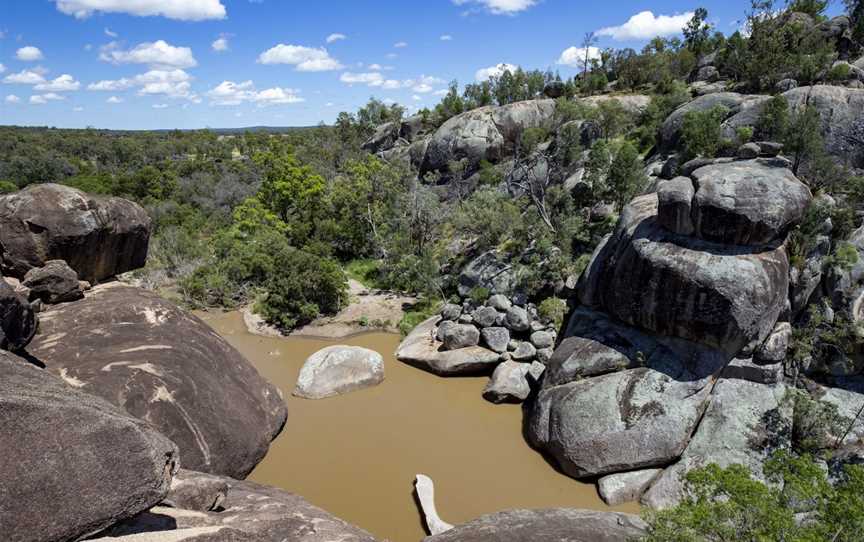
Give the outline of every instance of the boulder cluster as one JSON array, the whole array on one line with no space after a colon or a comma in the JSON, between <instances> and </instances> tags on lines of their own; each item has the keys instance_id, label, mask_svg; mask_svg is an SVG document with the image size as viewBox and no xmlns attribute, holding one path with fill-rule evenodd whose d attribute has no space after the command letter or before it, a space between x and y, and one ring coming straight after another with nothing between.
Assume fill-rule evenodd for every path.
<instances>
[{"instance_id":1,"label":"boulder cluster","mask_svg":"<svg viewBox=\"0 0 864 542\"><path fill-rule=\"evenodd\" d=\"M557 333L553 322L541 318L535 305L527 302L524 296L518 294L511 297L497 293L481 303L466 297L461 304L447 303L438 315L421 324L406 338L397 351L397 359L441 375L493 374L483 394L486 399L496 403L509 402L521 402L527 399L545 369L544 363L551 358L556 341Z\"/></svg>"},{"instance_id":2,"label":"boulder cluster","mask_svg":"<svg viewBox=\"0 0 864 542\"><path fill-rule=\"evenodd\" d=\"M251 472L285 424L287 412L279 390L262 378L246 359L198 318L154 294L110 279L145 263L151 221L137 204L117 198L96 198L62 185L44 184L0 198L0 259L5 276L0 282L0 376L0 438L4 459L0 464L0 534L10 542L48 542L86 539L125 540L195 540L218 542L241 540L372 541L372 537L289 493L240 481Z\"/></svg>"},{"instance_id":3,"label":"boulder cluster","mask_svg":"<svg viewBox=\"0 0 864 542\"><path fill-rule=\"evenodd\" d=\"M637 198L626 207L614 232L598 247L578 286L578 308L573 312L562 340L547 364L541 390L529 408L527 433L533 445L552 456L562 470L573 477L597 479L601 494L611 505L641 498L644 503L658 508L675 504L681 496L683 471L709 462L745 464L760 476L762 459L788 439L789 412L781 406L785 390L783 364L790 335L789 262L784 242L789 229L800 222L812 198L809 190L780 162L769 158L704 165L685 176L662 182L657 191Z\"/></svg>"}]
</instances>

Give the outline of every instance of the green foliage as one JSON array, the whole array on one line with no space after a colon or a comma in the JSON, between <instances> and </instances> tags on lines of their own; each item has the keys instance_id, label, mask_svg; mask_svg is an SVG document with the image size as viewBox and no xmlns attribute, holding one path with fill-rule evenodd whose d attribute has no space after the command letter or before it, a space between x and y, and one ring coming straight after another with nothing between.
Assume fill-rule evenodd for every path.
<instances>
[{"instance_id":1,"label":"green foliage","mask_svg":"<svg viewBox=\"0 0 864 542\"><path fill-rule=\"evenodd\" d=\"M380 260L368 259L355 259L347 263L344 267L344 271L347 277L357 281L367 287L376 288L382 287L379 282L381 269L381 264Z\"/></svg>"},{"instance_id":2,"label":"green foliage","mask_svg":"<svg viewBox=\"0 0 864 542\"><path fill-rule=\"evenodd\" d=\"M765 465L766 476L773 482L770 486L753 479L750 472L740 464L722 468L715 464L687 472L685 483L687 495L679 505L667 510L645 512L650 534L642 539L646 542L693 542L747 540L760 542L789 541L811 542L822 541L851 542L859 539L864 525L864 468L857 465L846 465L844 478L834 486L827 482L825 471L808 455L794 456L785 452L777 452ZM812 511L806 522L796 521L796 510L803 502Z\"/></svg>"},{"instance_id":3,"label":"green foliage","mask_svg":"<svg viewBox=\"0 0 864 542\"><path fill-rule=\"evenodd\" d=\"M790 12L796 12L805 13L813 17L820 17L828 7L829 1L827 0L792 0L787 7Z\"/></svg>"},{"instance_id":4,"label":"green foliage","mask_svg":"<svg viewBox=\"0 0 864 542\"><path fill-rule=\"evenodd\" d=\"M844 271L850 270L859 262L859 256L856 247L850 243L845 241L837 244L835 250L826 260L824 264L827 267L834 267Z\"/></svg>"},{"instance_id":5,"label":"green foliage","mask_svg":"<svg viewBox=\"0 0 864 542\"><path fill-rule=\"evenodd\" d=\"M825 146L821 133L821 121L818 110L813 106L809 104L792 112L786 137L784 141L785 151L794 157L793 172L797 175L803 163L820 158L824 153Z\"/></svg>"},{"instance_id":6,"label":"green foliage","mask_svg":"<svg viewBox=\"0 0 864 542\"><path fill-rule=\"evenodd\" d=\"M416 327L421 323L439 313L441 309L442 303L434 298L422 297L416 304L406 311L398 326L402 335L406 336Z\"/></svg>"},{"instance_id":7,"label":"green foliage","mask_svg":"<svg viewBox=\"0 0 864 542\"><path fill-rule=\"evenodd\" d=\"M628 126L632 120L625 109L618 100L613 99L601 101L597 107L596 119L601 129L603 136L606 140L619 136Z\"/></svg>"},{"instance_id":8,"label":"green foliage","mask_svg":"<svg viewBox=\"0 0 864 542\"><path fill-rule=\"evenodd\" d=\"M519 145L520 145L521 153L529 153L535 149L541 143L547 140L549 135L547 130L541 127L534 127L532 128L527 128L522 132Z\"/></svg>"},{"instance_id":9,"label":"green foliage","mask_svg":"<svg viewBox=\"0 0 864 542\"><path fill-rule=\"evenodd\" d=\"M17 191L18 187L13 182L4 180L0 180L0 194L5 194Z\"/></svg>"},{"instance_id":10,"label":"green foliage","mask_svg":"<svg viewBox=\"0 0 864 542\"><path fill-rule=\"evenodd\" d=\"M751 141L753 137L754 133L754 128L750 126L741 126L736 129L737 142L740 144L743 144Z\"/></svg>"},{"instance_id":11,"label":"green foliage","mask_svg":"<svg viewBox=\"0 0 864 542\"><path fill-rule=\"evenodd\" d=\"M813 399L806 391L795 389L788 389L782 402L791 407L793 414L791 440L793 448L797 453L804 453L816 455L829 448L834 447L838 438L851 421L840 415L835 404Z\"/></svg>"},{"instance_id":12,"label":"green foliage","mask_svg":"<svg viewBox=\"0 0 864 542\"><path fill-rule=\"evenodd\" d=\"M491 295L491 291L487 288L478 286L469 291L468 298L476 305L482 305Z\"/></svg>"},{"instance_id":13,"label":"green foliage","mask_svg":"<svg viewBox=\"0 0 864 542\"><path fill-rule=\"evenodd\" d=\"M851 71L850 65L842 63L839 63L831 68L827 75L827 80L835 82L841 82L850 79Z\"/></svg>"},{"instance_id":14,"label":"green foliage","mask_svg":"<svg viewBox=\"0 0 864 542\"><path fill-rule=\"evenodd\" d=\"M761 138L772 141L779 141L781 142L785 140L789 129L789 109L787 100L782 96L777 95L771 98L767 103L759 117L756 124L757 130Z\"/></svg>"},{"instance_id":15,"label":"green foliage","mask_svg":"<svg viewBox=\"0 0 864 542\"><path fill-rule=\"evenodd\" d=\"M611 193L610 198L620 210L625 205L642 190L647 181L642 160L635 146L629 142L623 142L610 166L607 183Z\"/></svg>"},{"instance_id":16,"label":"green foliage","mask_svg":"<svg viewBox=\"0 0 864 542\"><path fill-rule=\"evenodd\" d=\"M708 11L701 7L696 9L693 16L688 22L683 29L684 43L689 51L698 56L706 53L709 47L709 38L712 27L711 23L706 22L708 18Z\"/></svg>"},{"instance_id":17,"label":"green foliage","mask_svg":"<svg viewBox=\"0 0 864 542\"><path fill-rule=\"evenodd\" d=\"M691 111L684 115L681 138L683 143L687 159L691 159L699 156L709 158L715 157L723 144L721 124L728 115L728 109L722 106L718 106L704 111Z\"/></svg>"},{"instance_id":18,"label":"green foliage","mask_svg":"<svg viewBox=\"0 0 864 542\"><path fill-rule=\"evenodd\" d=\"M543 321L552 322L556 329L562 329L567 309L566 301L562 299L553 297L543 300L538 306L538 314Z\"/></svg>"}]
</instances>

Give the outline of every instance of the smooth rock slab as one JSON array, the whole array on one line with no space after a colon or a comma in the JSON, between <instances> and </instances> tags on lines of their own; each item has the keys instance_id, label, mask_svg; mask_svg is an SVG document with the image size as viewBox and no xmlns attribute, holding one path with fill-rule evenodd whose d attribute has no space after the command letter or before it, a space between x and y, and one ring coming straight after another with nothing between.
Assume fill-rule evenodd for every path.
<instances>
[{"instance_id":1,"label":"smooth rock slab","mask_svg":"<svg viewBox=\"0 0 864 542\"><path fill-rule=\"evenodd\" d=\"M615 506L629 502L637 501L664 469L648 469L637 471L608 475L598 479L598 492L606 504L610 506Z\"/></svg>"},{"instance_id":2,"label":"smooth rock slab","mask_svg":"<svg viewBox=\"0 0 864 542\"><path fill-rule=\"evenodd\" d=\"M464 348L457 350L443 350L443 343L433 336L441 317L432 317L419 325L405 338L396 351L397 360L442 376L490 374L498 363L500 354L479 346Z\"/></svg>"},{"instance_id":3,"label":"smooth rock slab","mask_svg":"<svg viewBox=\"0 0 864 542\"><path fill-rule=\"evenodd\" d=\"M172 476L177 469L178 455L177 447L148 424L133 418L102 399L75 389L49 373L19 358L0 352L0 441L2 445L0 468L0 538L9 542L73 541L94 533L118 521L147 509L162 500L168 492Z\"/></svg>"},{"instance_id":4,"label":"smooth rock slab","mask_svg":"<svg viewBox=\"0 0 864 542\"><path fill-rule=\"evenodd\" d=\"M190 472L183 476L188 484L199 484L208 487L220 482L228 485L229 489L219 512L211 512L159 506L121 523L102 534L107 538L94 539L104 542L115 540L126 542L335 542L376 542L372 535L335 517L298 496L279 489L248 482Z\"/></svg>"},{"instance_id":5,"label":"smooth rock slab","mask_svg":"<svg viewBox=\"0 0 864 542\"><path fill-rule=\"evenodd\" d=\"M573 509L545 509L541 510L509 510L483 516L438 535L425 538L423 542L622 542L639 539L647 534L647 526L638 516L620 513L601 512Z\"/></svg>"},{"instance_id":6,"label":"smooth rock slab","mask_svg":"<svg viewBox=\"0 0 864 542\"><path fill-rule=\"evenodd\" d=\"M642 503L656 509L672 507L682 498L684 486L683 477L688 470L713 463L726 467L732 464L740 464L748 467L757 479L763 479L762 464L775 449L788 446L791 412L781 410L781 404L786 388L782 386L769 386L736 379L721 379L713 390L710 406L680 461L667 469L662 474L642 498Z\"/></svg>"},{"instance_id":7,"label":"smooth rock slab","mask_svg":"<svg viewBox=\"0 0 864 542\"><path fill-rule=\"evenodd\" d=\"M286 407L278 389L265 380L241 354L198 318L153 293L118 283L109 283L93 288L84 300L55 306L40 315L40 330L27 351L72 386L105 399L137 418L148 422L179 446L184 468L244 478L265 455L271 442L281 431L287 416Z\"/></svg>"},{"instance_id":8,"label":"smooth rock slab","mask_svg":"<svg viewBox=\"0 0 864 542\"><path fill-rule=\"evenodd\" d=\"M0 197L0 244L3 248L2 265L4 273L21 279L30 269L42 267L49 260L64 260L84 280L95 283L124 272L143 267L146 262L152 221L142 207L132 202L121 198L90 195L71 187L54 184L34 184L18 192Z\"/></svg>"},{"instance_id":9,"label":"smooth rock slab","mask_svg":"<svg viewBox=\"0 0 864 542\"><path fill-rule=\"evenodd\" d=\"M308 399L323 399L379 385L385 378L383 357L377 352L364 348L338 345L324 348L308 358L301 369L293 395Z\"/></svg>"}]
</instances>

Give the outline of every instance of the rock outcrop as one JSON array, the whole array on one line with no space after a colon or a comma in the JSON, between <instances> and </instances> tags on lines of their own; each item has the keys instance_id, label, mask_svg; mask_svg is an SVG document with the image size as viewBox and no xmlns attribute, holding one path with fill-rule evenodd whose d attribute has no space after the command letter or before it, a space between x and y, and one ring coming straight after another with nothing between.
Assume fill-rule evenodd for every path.
<instances>
[{"instance_id":1,"label":"rock outcrop","mask_svg":"<svg viewBox=\"0 0 864 542\"><path fill-rule=\"evenodd\" d=\"M38 321L34 312L27 299L13 288L6 280L0 278L0 349L15 351L25 348L31 341L37 330Z\"/></svg>"},{"instance_id":2,"label":"rock outcrop","mask_svg":"<svg viewBox=\"0 0 864 542\"><path fill-rule=\"evenodd\" d=\"M48 304L54 304L74 301L84 298L84 293L79 282L77 273L62 260L52 260L45 263L44 267L31 269L24 277L22 285L29 289L29 296L31 300L39 299Z\"/></svg>"},{"instance_id":3,"label":"rock outcrop","mask_svg":"<svg viewBox=\"0 0 864 542\"><path fill-rule=\"evenodd\" d=\"M719 106L727 109L727 118L737 115L746 115L755 106L766 101L771 98L755 95L745 95L732 92L717 92L701 96L682 105L667 117L660 129L660 148L666 150L673 149L678 143L686 114L692 112L707 111Z\"/></svg>"},{"instance_id":4,"label":"rock outcrop","mask_svg":"<svg viewBox=\"0 0 864 542\"><path fill-rule=\"evenodd\" d=\"M83 301L56 306L41 315L41 331L29 348L29 353L45 364L48 369L79 390L102 397L135 417L150 423L179 446L185 468L240 478L246 476L264 456L270 443L282 429L286 419L286 408L278 390L262 378L243 356L197 318L152 293L117 283L110 283L94 288Z\"/></svg>"},{"instance_id":5,"label":"rock outcrop","mask_svg":"<svg viewBox=\"0 0 864 542\"><path fill-rule=\"evenodd\" d=\"M191 508L160 505L114 526L103 533L103 537L94 540L107 542L116 540L126 542L156 541L235 542L376 542L370 534L335 517L298 496L285 491L248 482L193 472L183 472L180 477L189 492L197 492L203 496L217 496L227 486L227 493L218 510L201 510L199 505ZM203 497L199 502L207 502L212 499Z\"/></svg>"},{"instance_id":6,"label":"rock outcrop","mask_svg":"<svg viewBox=\"0 0 864 542\"><path fill-rule=\"evenodd\" d=\"M526 129L535 128L551 129L555 111L555 101L551 99L518 102L499 107L491 106L482 107L456 116L446 121L434 134L429 141L421 168L421 172L447 170L452 161L467 160L469 168L475 168L483 159L495 164L504 157L507 150Z\"/></svg>"},{"instance_id":7,"label":"rock outcrop","mask_svg":"<svg viewBox=\"0 0 864 542\"><path fill-rule=\"evenodd\" d=\"M77 540L93 534L118 521L150 508L165 497L177 466L178 454L176 446L146 423L135 419L101 399L78 390L24 360L0 352L0 439L3 443L0 465L0 532L4 541L15 542Z\"/></svg>"},{"instance_id":8,"label":"rock outcrop","mask_svg":"<svg viewBox=\"0 0 864 542\"><path fill-rule=\"evenodd\" d=\"M648 533L646 524L636 516L627 514L570 509L544 509L542 510L509 510L483 516L465 524L457 526L441 534L425 538L423 542L619 542L640 538Z\"/></svg>"},{"instance_id":9,"label":"rock outcrop","mask_svg":"<svg viewBox=\"0 0 864 542\"><path fill-rule=\"evenodd\" d=\"M95 283L124 272L143 267L146 262L151 225L150 218L142 208L136 204L120 198L89 195L70 187L54 184L36 184L17 192L0 197L0 244L2 248L2 267L4 274L22 279L30 269L42 267L50 260L64 260L84 280Z\"/></svg>"},{"instance_id":10,"label":"rock outcrop","mask_svg":"<svg viewBox=\"0 0 864 542\"><path fill-rule=\"evenodd\" d=\"M435 316L418 325L404 340L397 349L396 356L398 360L442 376L490 374L500 361L498 353L479 346L468 347L455 350L443 350L443 344L436 336L436 331L441 320L441 316Z\"/></svg>"},{"instance_id":11,"label":"rock outcrop","mask_svg":"<svg viewBox=\"0 0 864 542\"><path fill-rule=\"evenodd\" d=\"M365 348L336 345L324 348L308 358L301 369L293 395L308 399L323 399L375 386L383 382L385 378L383 357L378 353Z\"/></svg>"}]
</instances>

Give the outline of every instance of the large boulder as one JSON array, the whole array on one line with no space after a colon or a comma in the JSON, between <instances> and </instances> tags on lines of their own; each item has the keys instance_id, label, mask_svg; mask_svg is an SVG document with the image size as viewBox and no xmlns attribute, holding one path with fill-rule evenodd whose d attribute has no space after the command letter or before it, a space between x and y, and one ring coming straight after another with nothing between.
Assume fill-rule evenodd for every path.
<instances>
[{"instance_id":1,"label":"large boulder","mask_svg":"<svg viewBox=\"0 0 864 542\"><path fill-rule=\"evenodd\" d=\"M500 354L479 346L474 346L452 350L444 350L444 345L436 336L436 331L441 318L437 316L429 319L420 324L404 339L397 349L396 356L398 360L441 376L490 374L500 361Z\"/></svg>"},{"instance_id":2,"label":"large boulder","mask_svg":"<svg viewBox=\"0 0 864 542\"><path fill-rule=\"evenodd\" d=\"M554 458L563 472L575 478L588 478L618 472L668 465L681 455L701 417L710 394L712 379L678 380L663 372L648 368L626 370L551 387L543 387L533 406L529 423L529 437L534 445L544 450Z\"/></svg>"},{"instance_id":3,"label":"large boulder","mask_svg":"<svg viewBox=\"0 0 864 542\"><path fill-rule=\"evenodd\" d=\"M53 260L46 263L44 267L31 269L25 276L22 285L29 289L29 297L34 300L39 299L48 304L76 301L84 297L84 293L80 285L77 273L62 260Z\"/></svg>"},{"instance_id":4,"label":"large boulder","mask_svg":"<svg viewBox=\"0 0 864 542\"><path fill-rule=\"evenodd\" d=\"M379 353L365 348L338 345L324 348L308 358L301 369L293 395L309 399L322 399L378 385L384 381L384 359Z\"/></svg>"},{"instance_id":5,"label":"large boulder","mask_svg":"<svg viewBox=\"0 0 864 542\"><path fill-rule=\"evenodd\" d=\"M492 294L513 295L518 281L512 262L508 261L501 253L495 250L491 250L482 254L468 263L458 277L458 290L461 297L468 297L475 288L485 288Z\"/></svg>"},{"instance_id":6,"label":"large boulder","mask_svg":"<svg viewBox=\"0 0 864 542\"><path fill-rule=\"evenodd\" d=\"M136 204L121 198L88 195L78 189L56 184L39 184L30 186L19 192L0 197L0 245L2 249L2 268L5 274L22 279L30 269L42 267L47 261L62 259L84 280L94 283L127 271L143 267L146 262L151 222L146 212Z\"/></svg>"},{"instance_id":7,"label":"large boulder","mask_svg":"<svg viewBox=\"0 0 864 542\"><path fill-rule=\"evenodd\" d=\"M387 122L377 127L372 135L367 141L363 143L362 148L371 153L376 153L388 150L393 147L400 136L400 128L399 124L392 122Z\"/></svg>"},{"instance_id":8,"label":"large boulder","mask_svg":"<svg viewBox=\"0 0 864 542\"><path fill-rule=\"evenodd\" d=\"M788 230L802 219L812 199L811 191L787 169L767 165L757 159L723 164L708 165L694 171L692 176L697 187L692 208L693 225L697 237L719 243L737 245L757 245L766 244L784 236Z\"/></svg>"},{"instance_id":9,"label":"large boulder","mask_svg":"<svg viewBox=\"0 0 864 542\"><path fill-rule=\"evenodd\" d=\"M423 542L619 542L639 539L647 534L647 525L637 516L622 513L602 512L572 509L543 509L539 510L509 510L487 515L437 535L425 538Z\"/></svg>"},{"instance_id":10,"label":"large boulder","mask_svg":"<svg viewBox=\"0 0 864 542\"><path fill-rule=\"evenodd\" d=\"M555 101L551 99L518 102L499 107L493 106L482 107L456 116L446 121L429 140L421 171L447 170L450 162L454 161L467 160L470 168L476 167L483 159L496 164L507 155L512 146L526 129L535 128L551 129L555 112Z\"/></svg>"},{"instance_id":11,"label":"large boulder","mask_svg":"<svg viewBox=\"0 0 864 542\"><path fill-rule=\"evenodd\" d=\"M279 489L223 477L194 472L181 471L180 477L186 494L198 494L198 498L178 500L174 489L169 496L170 502L153 508L114 526L102 533L104 537L94 540L108 542L178 542L182 541L211 542L376 542L372 535L335 517L298 496ZM220 506L213 510L197 505L214 501L220 499ZM227 495L220 496L227 486Z\"/></svg>"},{"instance_id":12,"label":"large boulder","mask_svg":"<svg viewBox=\"0 0 864 542\"><path fill-rule=\"evenodd\" d=\"M102 399L75 389L43 370L5 353L0 354L0 440L3 444L0 465L0 532L5 542L74 541L95 533L116 522L150 508L165 497L177 466L178 454L176 446L146 423L133 418Z\"/></svg>"},{"instance_id":13,"label":"large boulder","mask_svg":"<svg viewBox=\"0 0 864 542\"><path fill-rule=\"evenodd\" d=\"M179 446L184 466L191 469L241 478L246 476L264 456L271 442L283 427L287 414L280 392L260 376L245 358L199 319L155 294L117 283L109 283L94 288L83 301L56 306L41 315L41 332L30 345L29 353L75 388L102 397L135 417L150 423Z\"/></svg>"},{"instance_id":14,"label":"large boulder","mask_svg":"<svg viewBox=\"0 0 864 542\"><path fill-rule=\"evenodd\" d=\"M742 111L749 102L760 101L763 97L751 95L746 95L730 92L717 92L701 96L684 104L670 114L660 127L660 148L667 150L674 148L679 140L685 117L687 113L705 111L721 106L728 110L728 118Z\"/></svg>"},{"instance_id":15,"label":"large boulder","mask_svg":"<svg viewBox=\"0 0 864 542\"><path fill-rule=\"evenodd\" d=\"M647 109L651 102L651 97L643 94L632 94L628 95L600 95L581 98L578 101L583 104L596 107L605 102L615 102L619 105L629 114L635 116L641 114Z\"/></svg>"},{"instance_id":16,"label":"large boulder","mask_svg":"<svg viewBox=\"0 0 864 542\"><path fill-rule=\"evenodd\" d=\"M38 321L34 312L27 299L13 289L6 280L0 278L0 349L16 351L25 348L30 342L37 330Z\"/></svg>"},{"instance_id":17,"label":"large boulder","mask_svg":"<svg viewBox=\"0 0 864 542\"><path fill-rule=\"evenodd\" d=\"M676 505L684 494L684 476L688 470L712 463L725 467L735 464L745 465L758 479L764 480L762 465L774 450L788 446L788 436L791 432L791 413L781 405L786 389L783 385L769 386L738 379L724 379L717 383L713 391L710 405L692 440L678 463L666 469L643 497L643 503L653 508L666 508Z\"/></svg>"},{"instance_id":18,"label":"large boulder","mask_svg":"<svg viewBox=\"0 0 864 542\"><path fill-rule=\"evenodd\" d=\"M782 246L753 251L679 235L662 228L657 222L658 198L655 193L636 198L625 208L614 233L601 243L580 280L579 297L584 305L605 312L630 325L658 334L692 340L734 355L751 342L763 342L773 328L785 304L789 280L788 258Z\"/></svg>"}]
</instances>

